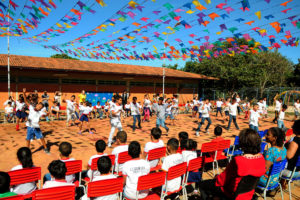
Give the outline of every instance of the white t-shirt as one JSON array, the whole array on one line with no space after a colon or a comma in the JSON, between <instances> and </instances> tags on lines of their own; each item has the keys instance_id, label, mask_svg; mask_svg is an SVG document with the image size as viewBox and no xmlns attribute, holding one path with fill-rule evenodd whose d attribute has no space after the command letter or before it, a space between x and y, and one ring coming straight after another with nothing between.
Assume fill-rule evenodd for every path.
<instances>
[{"instance_id":1,"label":"white t-shirt","mask_svg":"<svg viewBox=\"0 0 300 200\"><path fill-rule=\"evenodd\" d=\"M229 103L229 114L233 116L236 116L237 112L238 103L237 102L233 104Z\"/></svg>"},{"instance_id":2,"label":"white t-shirt","mask_svg":"<svg viewBox=\"0 0 300 200\"><path fill-rule=\"evenodd\" d=\"M178 103L179 103L178 99L174 98L173 100L174 104L174 108L178 108Z\"/></svg>"},{"instance_id":3,"label":"white t-shirt","mask_svg":"<svg viewBox=\"0 0 300 200\"><path fill-rule=\"evenodd\" d=\"M109 105L105 105L104 108L106 110L110 109L109 108Z\"/></svg>"},{"instance_id":4,"label":"white t-shirt","mask_svg":"<svg viewBox=\"0 0 300 200\"><path fill-rule=\"evenodd\" d=\"M267 103L264 99L263 101L263 109L266 110L267 108Z\"/></svg>"},{"instance_id":5,"label":"white t-shirt","mask_svg":"<svg viewBox=\"0 0 300 200\"><path fill-rule=\"evenodd\" d=\"M55 111L59 110L59 106L53 106L52 105L51 110L57 110Z\"/></svg>"},{"instance_id":6,"label":"white t-shirt","mask_svg":"<svg viewBox=\"0 0 300 200\"><path fill-rule=\"evenodd\" d=\"M8 114L14 113L13 112L13 107L11 106L6 106L5 109L5 113Z\"/></svg>"},{"instance_id":7,"label":"white t-shirt","mask_svg":"<svg viewBox=\"0 0 300 200\"><path fill-rule=\"evenodd\" d=\"M196 106L197 106L198 102L198 100L194 99L193 101L193 105Z\"/></svg>"},{"instance_id":8,"label":"white t-shirt","mask_svg":"<svg viewBox=\"0 0 300 200\"><path fill-rule=\"evenodd\" d=\"M66 181L62 181L52 180L50 181L46 181L44 185L43 184L43 189L55 187L66 186L72 186L75 184L71 183L67 183Z\"/></svg>"},{"instance_id":9,"label":"white t-shirt","mask_svg":"<svg viewBox=\"0 0 300 200\"><path fill-rule=\"evenodd\" d=\"M229 106L230 102L226 102L225 105L224 111L229 111Z\"/></svg>"},{"instance_id":10,"label":"white t-shirt","mask_svg":"<svg viewBox=\"0 0 300 200\"><path fill-rule=\"evenodd\" d=\"M209 117L210 105L208 104L204 104L202 108L202 117L204 118L208 118Z\"/></svg>"},{"instance_id":11,"label":"white t-shirt","mask_svg":"<svg viewBox=\"0 0 300 200\"><path fill-rule=\"evenodd\" d=\"M75 179L75 174L70 174L72 175L67 175L66 174L65 179L67 183L73 183ZM66 162L76 160L74 158L71 158L67 159L61 159L62 162Z\"/></svg>"},{"instance_id":12,"label":"white t-shirt","mask_svg":"<svg viewBox=\"0 0 300 200\"><path fill-rule=\"evenodd\" d=\"M144 152L147 153L151 150L158 148L164 147L164 142L161 140L157 141L159 142L147 142L144 149ZM156 167L159 161L159 159L155 159L157 160L153 160L149 161L151 169L153 167Z\"/></svg>"},{"instance_id":13,"label":"white t-shirt","mask_svg":"<svg viewBox=\"0 0 300 200\"><path fill-rule=\"evenodd\" d=\"M216 105L218 108L222 107L223 103L222 101L218 101L217 100Z\"/></svg>"},{"instance_id":14,"label":"white t-shirt","mask_svg":"<svg viewBox=\"0 0 300 200\"><path fill-rule=\"evenodd\" d=\"M75 111L75 104L77 103L70 100L66 100L67 106L67 110L71 111L71 112Z\"/></svg>"},{"instance_id":15,"label":"white t-shirt","mask_svg":"<svg viewBox=\"0 0 300 200\"><path fill-rule=\"evenodd\" d=\"M282 103L281 103L277 100L276 99L275 106L275 111L278 111L279 112L281 108Z\"/></svg>"},{"instance_id":16,"label":"white t-shirt","mask_svg":"<svg viewBox=\"0 0 300 200\"><path fill-rule=\"evenodd\" d=\"M162 168L164 171L168 171L170 167L172 167L179 164L183 163L183 158L181 154L177 153L178 154L173 154L166 157L165 158L163 162ZM169 181L168 180L166 191L170 191L171 192L179 189L181 184L181 177L180 177L173 179Z\"/></svg>"},{"instance_id":17,"label":"white t-shirt","mask_svg":"<svg viewBox=\"0 0 300 200\"><path fill-rule=\"evenodd\" d=\"M105 180L118 178L116 176L112 174L107 174L109 175L105 175L97 176L93 179L93 183L94 181L98 181ZM117 200L118 198L118 194L111 194L113 195L109 195L100 197L93 198L93 200Z\"/></svg>"},{"instance_id":18,"label":"white t-shirt","mask_svg":"<svg viewBox=\"0 0 300 200\"><path fill-rule=\"evenodd\" d=\"M197 154L196 151L184 150L182 152L183 162L187 162L187 164L188 164L190 160L197 158Z\"/></svg>"},{"instance_id":19,"label":"white t-shirt","mask_svg":"<svg viewBox=\"0 0 300 200\"><path fill-rule=\"evenodd\" d=\"M281 111L279 113L279 120L283 121L285 116L285 112Z\"/></svg>"},{"instance_id":20,"label":"white t-shirt","mask_svg":"<svg viewBox=\"0 0 300 200\"><path fill-rule=\"evenodd\" d=\"M36 111L34 107L31 104L29 107L29 112L28 119L26 123L26 126L29 127L36 128L40 128L39 123L40 117L44 115L46 115L46 113L41 110L40 111Z\"/></svg>"},{"instance_id":21,"label":"white t-shirt","mask_svg":"<svg viewBox=\"0 0 300 200\"><path fill-rule=\"evenodd\" d=\"M150 104L151 106L151 101L148 99L144 99L144 107L146 107L150 108L151 107Z\"/></svg>"},{"instance_id":22,"label":"white t-shirt","mask_svg":"<svg viewBox=\"0 0 300 200\"><path fill-rule=\"evenodd\" d=\"M113 110L116 114L117 115L112 115L111 119L116 119L120 120L121 113L123 109L122 106L123 105L119 105L115 104L111 107L110 111L112 112Z\"/></svg>"},{"instance_id":23,"label":"white t-shirt","mask_svg":"<svg viewBox=\"0 0 300 200\"><path fill-rule=\"evenodd\" d=\"M109 107L112 108L115 104L113 101L109 101Z\"/></svg>"},{"instance_id":24,"label":"white t-shirt","mask_svg":"<svg viewBox=\"0 0 300 200\"><path fill-rule=\"evenodd\" d=\"M80 105L79 108L79 110L83 113L81 114L88 115L89 115L90 111L91 113L93 109L92 107Z\"/></svg>"},{"instance_id":25,"label":"white t-shirt","mask_svg":"<svg viewBox=\"0 0 300 200\"><path fill-rule=\"evenodd\" d=\"M93 170L89 169L87 173L88 176L91 180L91 178L96 176L100 176L100 172L97 170ZM105 154L98 154L91 156L88 162L89 167L93 166L92 165L92 161L94 158L98 158L102 156L107 156L107 154L103 153Z\"/></svg>"},{"instance_id":26,"label":"white t-shirt","mask_svg":"<svg viewBox=\"0 0 300 200\"><path fill-rule=\"evenodd\" d=\"M298 111L299 113L300 109L300 103L295 102L294 105L294 111Z\"/></svg>"},{"instance_id":27,"label":"white t-shirt","mask_svg":"<svg viewBox=\"0 0 300 200\"><path fill-rule=\"evenodd\" d=\"M236 98L236 102L238 103L242 100L240 98Z\"/></svg>"},{"instance_id":28,"label":"white t-shirt","mask_svg":"<svg viewBox=\"0 0 300 200\"><path fill-rule=\"evenodd\" d=\"M25 102L22 102L22 103L18 101L16 101L16 111L22 111L25 106Z\"/></svg>"},{"instance_id":29,"label":"white t-shirt","mask_svg":"<svg viewBox=\"0 0 300 200\"><path fill-rule=\"evenodd\" d=\"M204 111L202 109L204 105L203 101L198 101L197 103L198 107L199 105L198 112L201 113Z\"/></svg>"},{"instance_id":30,"label":"white t-shirt","mask_svg":"<svg viewBox=\"0 0 300 200\"><path fill-rule=\"evenodd\" d=\"M171 113L173 105L170 105L170 106L166 108L166 114L170 115L172 112Z\"/></svg>"},{"instance_id":31,"label":"white t-shirt","mask_svg":"<svg viewBox=\"0 0 300 200\"><path fill-rule=\"evenodd\" d=\"M119 166L118 161L118 157L119 153L125 152L128 151L128 146L127 144L125 145L120 145L114 148L112 152L113 155L115 155L115 171L117 171L118 167L120 172L121 172L123 168L122 168L124 164L120 164Z\"/></svg>"},{"instance_id":32,"label":"white t-shirt","mask_svg":"<svg viewBox=\"0 0 300 200\"><path fill-rule=\"evenodd\" d=\"M96 105L96 107L95 105L96 109L101 109L103 107L100 105Z\"/></svg>"},{"instance_id":33,"label":"white t-shirt","mask_svg":"<svg viewBox=\"0 0 300 200\"><path fill-rule=\"evenodd\" d=\"M126 184L124 188L124 190L125 196L131 199L135 199L136 197L137 186L138 180L139 177L145 175L149 174L150 170L150 165L146 160L138 159L139 160L135 160L127 161L123 166L123 172L122 170L123 175L127 176L126 179ZM147 190L142 190L144 191L139 191L138 198L141 199L146 197L147 196L149 191Z\"/></svg>"},{"instance_id":34,"label":"white t-shirt","mask_svg":"<svg viewBox=\"0 0 300 200\"><path fill-rule=\"evenodd\" d=\"M249 124L254 126L258 127L258 121L260 117L260 115L258 111L250 110L250 113Z\"/></svg>"},{"instance_id":35,"label":"white t-shirt","mask_svg":"<svg viewBox=\"0 0 300 200\"><path fill-rule=\"evenodd\" d=\"M131 102L130 104L131 112L132 115L140 115L140 111L141 105L140 107L139 103L135 103L135 104Z\"/></svg>"},{"instance_id":36,"label":"white t-shirt","mask_svg":"<svg viewBox=\"0 0 300 200\"><path fill-rule=\"evenodd\" d=\"M264 106L263 101L262 103L260 102L256 103L258 104L258 110L261 111L263 110Z\"/></svg>"},{"instance_id":37,"label":"white t-shirt","mask_svg":"<svg viewBox=\"0 0 300 200\"><path fill-rule=\"evenodd\" d=\"M27 194L33 192L35 189L36 191L36 183L34 182L29 182L31 183L26 183L17 185L12 188L11 187L11 191L16 193L19 194ZM11 171L23 169L22 165L18 165L14 167L11 170Z\"/></svg>"},{"instance_id":38,"label":"white t-shirt","mask_svg":"<svg viewBox=\"0 0 300 200\"><path fill-rule=\"evenodd\" d=\"M130 109L130 104L125 104L125 109Z\"/></svg>"}]
</instances>

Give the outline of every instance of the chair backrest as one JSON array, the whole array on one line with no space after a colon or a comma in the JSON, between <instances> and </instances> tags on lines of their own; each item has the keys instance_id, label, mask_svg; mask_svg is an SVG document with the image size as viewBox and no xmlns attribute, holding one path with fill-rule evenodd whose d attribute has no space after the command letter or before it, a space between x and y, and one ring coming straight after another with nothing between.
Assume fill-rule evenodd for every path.
<instances>
[{"instance_id":1,"label":"chair backrest","mask_svg":"<svg viewBox=\"0 0 300 200\"><path fill-rule=\"evenodd\" d=\"M2 200L24 200L24 196L22 195L16 195L18 196L14 196L3 198L0 199Z\"/></svg>"},{"instance_id":2,"label":"chair backrest","mask_svg":"<svg viewBox=\"0 0 300 200\"><path fill-rule=\"evenodd\" d=\"M195 158L189 161L187 168L187 171L190 172L197 170L201 168L202 168L204 162L203 157L198 157L196 158Z\"/></svg>"},{"instance_id":3,"label":"chair backrest","mask_svg":"<svg viewBox=\"0 0 300 200\"><path fill-rule=\"evenodd\" d=\"M82 172L82 160L71 160L73 161L69 161L65 162L65 163L67 170L66 175L69 175L77 173Z\"/></svg>"},{"instance_id":4,"label":"chair backrest","mask_svg":"<svg viewBox=\"0 0 300 200\"><path fill-rule=\"evenodd\" d=\"M264 132L264 137L266 135L269 129L265 129Z\"/></svg>"},{"instance_id":5,"label":"chair backrest","mask_svg":"<svg viewBox=\"0 0 300 200\"><path fill-rule=\"evenodd\" d=\"M98 160L100 157L96 157L98 158L94 158L92 161L91 168L91 170L98 170L98 168L97 164ZM115 155L112 154L107 156L110 158L112 165L113 167L115 164Z\"/></svg>"},{"instance_id":6,"label":"chair backrest","mask_svg":"<svg viewBox=\"0 0 300 200\"><path fill-rule=\"evenodd\" d=\"M234 198L235 200L238 196L238 195L246 193L251 191L255 189L258 182L260 178L261 177L257 177L249 175L250 176L246 176L242 177L239 183L235 192L234 193Z\"/></svg>"},{"instance_id":7,"label":"chair backrest","mask_svg":"<svg viewBox=\"0 0 300 200\"><path fill-rule=\"evenodd\" d=\"M146 190L152 188L154 188L159 187L165 184L166 176L166 172L159 172L155 173L152 173L147 175L141 176L139 177L137 187L137 191Z\"/></svg>"},{"instance_id":8,"label":"chair backrest","mask_svg":"<svg viewBox=\"0 0 300 200\"><path fill-rule=\"evenodd\" d=\"M263 153L267 144L266 142L262 142L261 145L261 153Z\"/></svg>"},{"instance_id":9,"label":"chair backrest","mask_svg":"<svg viewBox=\"0 0 300 200\"><path fill-rule=\"evenodd\" d=\"M132 158L128 153L128 151L124 151L126 152L119 153L118 156L118 164L122 164L130 160L132 160Z\"/></svg>"},{"instance_id":10,"label":"chair backrest","mask_svg":"<svg viewBox=\"0 0 300 200\"><path fill-rule=\"evenodd\" d=\"M271 176L275 174L279 174L284 168L286 163L286 160L285 160L278 162L274 162L272 166L270 171L269 172L269 176Z\"/></svg>"},{"instance_id":11,"label":"chair backrest","mask_svg":"<svg viewBox=\"0 0 300 200\"><path fill-rule=\"evenodd\" d=\"M204 143L202 144L201 153L215 152L217 149L217 147L218 143L216 142L207 142L209 143Z\"/></svg>"},{"instance_id":12,"label":"chair backrest","mask_svg":"<svg viewBox=\"0 0 300 200\"><path fill-rule=\"evenodd\" d=\"M259 136L262 138L265 136L264 131L258 131Z\"/></svg>"},{"instance_id":13,"label":"chair backrest","mask_svg":"<svg viewBox=\"0 0 300 200\"><path fill-rule=\"evenodd\" d=\"M237 146L239 145L239 136L236 136L234 141L234 145Z\"/></svg>"},{"instance_id":14,"label":"chair backrest","mask_svg":"<svg viewBox=\"0 0 300 200\"><path fill-rule=\"evenodd\" d=\"M171 180L174 179L178 177L180 177L186 173L187 167L187 163L185 162L180 164L179 164L169 168L167 175L167 180Z\"/></svg>"},{"instance_id":15,"label":"chair backrest","mask_svg":"<svg viewBox=\"0 0 300 200\"><path fill-rule=\"evenodd\" d=\"M159 159L163 157L165 157L166 153L166 147L162 147L160 148L156 148L149 151L147 156L147 160L149 161Z\"/></svg>"},{"instance_id":16,"label":"chair backrest","mask_svg":"<svg viewBox=\"0 0 300 200\"><path fill-rule=\"evenodd\" d=\"M286 136L290 136L293 135L293 129L288 129L286 133Z\"/></svg>"},{"instance_id":17,"label":"chair backrest","mask_svg":"<svg viewBox=\"0 0 300 200\"><path fill-rule=\"evenodd\" d=\"M63 186L50 188L38 190L34 191L32 196L32 200L54 200L52 199L59 200L74 200L75 198L75 185L73 186Z\"/></svg>"},{"instance_id":18,"label":"chair backrest","mask_svg":"<svg viewBox=\"0 0 300 200\"><path fill-rule=\"evenodd\" d=\"M27 168L18 170L10 171L8 173L11 179L10 186L21 184L38 181L41 180L41 168L39 167L33 167L31 168Z\"/></svg>"},{"instance_id":19,"label":"chair backrest","mask_svg":"<svg viewBox=\"0 0 300 200\"><path fill-rule=\"evenodd\" d=\"M298 156L297 163L296 162L296 167L300 167L300 156ZM298 148L299 148L299 147L298 146Z\"/></svg>"},{"instance_id":20,"label":"chair backrest","mask_svg":"<svg viewBox=\"0 0 300 200\"><path fill-rule=\"evenodd\" d=\"M224 151L222 150L226 149L230 148L230 145L231 141L229 140L221 140L223 141L219 141L217 145L217 151Z\"/></svg>"},{"instance_id":21,"label":"chair backrest","mask_svg":"<svg viewBox=\"0 0 300 200\"><path fill-rule=\"evenodd\" d=\"M120 178L110 179L97 181L91 182L88 183L87 191L87 195L89 198L92 197L97 197L110 195L118 193L121 193L123 190L123 179L121 176Z\"/></svg>"}]
</instances>

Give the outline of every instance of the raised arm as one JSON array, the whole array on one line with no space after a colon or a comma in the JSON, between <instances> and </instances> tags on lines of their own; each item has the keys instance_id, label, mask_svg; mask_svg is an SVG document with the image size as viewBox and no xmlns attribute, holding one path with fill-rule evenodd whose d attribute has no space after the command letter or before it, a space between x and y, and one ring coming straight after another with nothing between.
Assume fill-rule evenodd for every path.
<instances>
[{"instance_id":1,"label":"raised arm","mask_svg":"<svg viewBox=\"0 0 300 200\"><path fill-rule=\"evenodd\" d=\"M23 91L24 101L26 104L30 104L30 103L27 98L26 93L26 88L23 88Z\"/></svg>"}]
</instances>

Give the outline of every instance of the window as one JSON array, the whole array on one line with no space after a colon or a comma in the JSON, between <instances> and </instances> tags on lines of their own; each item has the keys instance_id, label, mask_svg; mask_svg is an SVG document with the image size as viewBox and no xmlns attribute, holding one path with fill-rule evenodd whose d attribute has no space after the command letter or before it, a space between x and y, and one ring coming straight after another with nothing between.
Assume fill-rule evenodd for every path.
<instances>
[{"instance_id":1,"label":"window","mask_svg":"<svg viewBox=\"0 0 300 200\"><path fill-rule=\"evenodd\" d=\"M7 75L1 75L0 78L0 82L3 83L7 83L8 82L8 78ZM13 83L15 82L15 77L10 76L12 77L10 77L10 82Z\"/></svg>"},{"instance_id":2,"label":"window","mask_svg":"<svg viewBox=\"0 0 300 200\"><path fill-rule=\"evenodd\" d=\"M113 81L103 80L99 80L98 83L98 85L126 85L126 81Z\"/></svg>"},{"instance_id":3,"label":"window","mask_svg":"<svg viewBox=\"0 0 300 200\"><path fill-rule=\"evenodd\" d=\"M59 82L58 78L43 78L37 77L39 78L33 77L19 77L19 83L43 83L58 84Z\"/></svg>"},{"instance_id":4,"label":"window","mask_svg":"<svg viewBox=\"0 0 300 200\"><path fill-rule=\"evenodd\" d=\"M96 80L90 80L74 79L62 79L62 83L65 84L83 84L92 85L96 85Z\"/></svg>"},{"instance_id":5,"label":"window","mask_svg":"<svg viewBox=\"0 0 300 200\"><path fill-rule=\"evenodd\" d=\"M180 87L183 88L198 88L198 85L196 84L180 84Z\"/></svg>"},{"instance_id":6,"label":"window","mask_svg":"<svg viewBox=\"0 0 300 200\"><path fill-rule=\"evenodd\" d=\"M154 83L152 82L130 82L130 86L154 86Z\"/></svg>"},{"instance_id":7,"label":"window","mask_svg":"<svg viewBox=\"0 0 300 200\"><path fill-rule=\"evenodd\" d=\"M177 88L177 84L175 83L165 83L165 87L168 88ZM156 87L163 87L163 84L161 83L156 83Z\"/></svg>"}]
</instances>

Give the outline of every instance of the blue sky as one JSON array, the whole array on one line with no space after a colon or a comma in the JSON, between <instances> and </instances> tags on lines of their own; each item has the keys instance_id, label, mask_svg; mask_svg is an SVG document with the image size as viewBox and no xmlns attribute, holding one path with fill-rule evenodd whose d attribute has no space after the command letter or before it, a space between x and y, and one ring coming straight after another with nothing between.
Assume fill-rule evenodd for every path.
<instances>
[{"instance_id":1,"label":"blue sky","mask_svg":"<svg viewBox=\"0 0 300 200\"><path fill-rule=\"evenodd\" d=\"M280 40L285 39L286 31L290 31L292 36L296 38L300 38L300 29L294 26L287 17L295 16L294 20L300 20L300 0L293 0L285 6L279 5L286 0L270 0L270 4L263 0L248 0L250 6L249 11L242 11L240 8L242 7L241 0L211 0L211 4L207 4L207 0L199 0L200 3L208 9L201 11L195 8L194 4L189 8L185 5L193 0L157 0L154 2L151 0L135 0L139 5L144 7L142 11L135 9L127 9L129 0L103 0L108 6L102 7L94 0L80 0L85 4L96 12L94 13L83 11L79 24L70 29L65 33L51 39L47 42L40 42L33 44L23 39L37 35L54 26L57 22L62 23L60 20L67 14L71 15L70 10L73 8L80 9L76 4L79 0L52 0L57 6L56 10L52 8L49 16L41 20L37 28L33 30L28 29L28 34L18 37L10 37L10 50L11 54L45 57L58 53L56 51L42 47L42 45L58 45L66 43L86 34L109 19L116 19L120 16L114 14L121 9L125 12L131 11L136 15L133 19L127 15L127 20L123 22L116 20L114 26L108 26L105 32L101 32L88 38L81 43L75 43L74 47L83 47L90 48L86 45L94 41L96 45L103 44L133 31L138 27L131 23L139 23L141 27L149 23L156 25L160 24L159 28L149 27L143 31L141 35L132 34L138 39L142 41L141 37L145 36L154 41L147 43L142 43L122 42L114 45L120 47L127 47L136 46L130 50L146 54L155 50L153 44L161 54L164 50L164 41L168 37L161 33L165 32L172 33L167 27L174 27L177 21L168 17L159 22L155 20L167 15L172 11L177 10L176 14L183 20L192 26L189 30L180 25L178 26L179 30L174 33L169 35L167 41L170 45L178 49L183 47L174 39L179 39L183 41L184 47L190 47L189 41L195 42L191 45L202 45L205 41L204 37L209 36L209 42L214 42L221 38L232 37L233 35L229 30L225 30L219 35L215 34L220 31L220 25L224 23L227 28L235 27L238 29L233 33L249 34L250 36L264 45L269 46L269 38L266 36L262 37L251 29L255 27L259 27L266 30L268 35L274 35L276 41L281 45L280 52L296 64L300 55L300 47L295 47L285 46ZM80 59L101 62L116 62L124 64L130 64L154 66L162 66L163 63L169 64L173 64L177 63L180 67L184 66L185 61L181 60L175 60L171 61L167 60L135 61L126 60L114 61L99 60L80 57ZM20 6L16 9L14 18L17 19L23 9L25 16L29 13L24 6L34 4L29 0L12 0ZM0 37L0 53L3 54L7 53L7 37ZM201 12L206 16L203 19L211 22L205 27L199 24L197 15ZM268 24L277 21L282 25L283 33L278 33ZM235 10L229 14L223 9L215 8L221 3L227 3L224 8L229 6ZM220 16L227 13L227 18L218 17L213 20L206 15L216 12ZM254 13L261 10L261 20ZM160 40L153 36L155 32L159 33ZM250 26L244 23L254 20L254 23ZM3 4L8 5L8 0L0 0ZM173 8L168 9L165 3L169 3ZM291 8L286 14L280 11ZM149 18L146 22L140 19L144 18ZM186 13L189 10L194 13L190 14ZM66 50L73 47L67 45ZM194 38L189 34L196 34ZM272 15L269 19L264 17ZM159 11L159 13L153 13L153 11ZM199 42L196 38L201 38ZM46 3L50 0L44 0Z\"/></svg>"}]
</instances>

